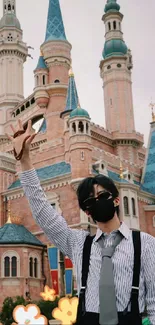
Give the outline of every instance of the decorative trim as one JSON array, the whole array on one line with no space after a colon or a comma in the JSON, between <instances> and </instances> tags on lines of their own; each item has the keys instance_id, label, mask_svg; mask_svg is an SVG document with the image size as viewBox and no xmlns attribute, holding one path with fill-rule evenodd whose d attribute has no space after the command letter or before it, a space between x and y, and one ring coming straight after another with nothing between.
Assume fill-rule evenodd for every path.
<instances>
[{"instance_id":1,"label":"decorative trim","mask_svg":"<svg viewBox=\"0 0 155 325\"><path fill-rule=\"evenodd\" d=\"M144 209L146 211L155 211L155 205L150 205L152 206L145 206Z\"/></svg>"},{"instance_id":2,"label":"decorative trim","mask_svg":"<svg viewBox=\"0 0 155 325\"><path fill-rule=\"evenodd\" d=\"M41 185L43 189L45 192L50 190L51 189L57 189L57 188L66 186L70 184L70 179L69 175L71 174L68 174L63 176L59 176L52 180L53 179L41 181ZM3 201L5 201L5 196L6 196L8 200L14 200L19 198L24 197L24 193L22 187L14 189L12 189L2 193L2 197L3 195Z\"/></svg>"}]
</instances>

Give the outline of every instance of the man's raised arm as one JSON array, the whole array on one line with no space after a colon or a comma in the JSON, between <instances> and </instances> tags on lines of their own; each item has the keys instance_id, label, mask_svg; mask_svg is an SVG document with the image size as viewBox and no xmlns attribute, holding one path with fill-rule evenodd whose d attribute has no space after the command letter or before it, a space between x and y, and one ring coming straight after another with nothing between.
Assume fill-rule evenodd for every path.
<instances>
[{"instance_id":1,"label":"man's raised arm","mask_svg":"<svg viewBox=\"0 0 155 325\"><path fill-rule=\"evenodd\" d=\"M21 121L19 121L19 130L15 130L13 126L11 126L14 136L8 136L13 143L16 159L20 158L21 165L22 171L19 176L26 196L29 202L32 214L36 221L42 229L52 243L61 250L61 251L72 259L72 251L76 244L83 245L84 242L87 235L86 231L70 229L67 224L64 218L56 212L56 210L50 205L42 188L36 172L33 167L30 157L30 146L36 134L32 133L32 128L30 120L26 131L24 131Z\"/></svg>"}]
</instances>

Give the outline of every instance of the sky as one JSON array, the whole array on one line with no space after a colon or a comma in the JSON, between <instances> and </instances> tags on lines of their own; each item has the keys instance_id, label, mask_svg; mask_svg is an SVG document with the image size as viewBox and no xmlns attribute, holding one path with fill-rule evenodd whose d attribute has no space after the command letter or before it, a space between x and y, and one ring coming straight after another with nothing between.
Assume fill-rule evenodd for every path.
<instances>
[{"instance_id":1,"label":"sky","mask_svg":"<svg viewBox=\"0 0 155 325\"><path fill-rule=\"evenodd\" d=\"M106 0L60 0L61 7L65 29L68 41L72 44L72 63L80 101L82 107L88 111L93 122L105 127L104 112L104 105L102 83L100 76L99 64L102 57L102 52L104 44L104 32L105 34L104 24L101 19L104 11ZM132 75L133 87L133 95L136 131L145 135L145 145L147 145L151 119L151 110L149 106L150 102L155 102L155 56L154 52L155 48L154 25L155 0L146 1L142 0L118 0L124 17L122 26L124 34L124 39L127 45L132 51L134 67ZM36 67L40 51L40 45L44 42L45 35L48 7L49 0L16 0L17 16L20 21L23 31L23 40L35 50L28 50L34 59L28 58L24 68L24 94L26 97L33 92L34 82L33 71ZM2 16L2 0L0 0L0 16Z\"/></svg>"}]
</instances>

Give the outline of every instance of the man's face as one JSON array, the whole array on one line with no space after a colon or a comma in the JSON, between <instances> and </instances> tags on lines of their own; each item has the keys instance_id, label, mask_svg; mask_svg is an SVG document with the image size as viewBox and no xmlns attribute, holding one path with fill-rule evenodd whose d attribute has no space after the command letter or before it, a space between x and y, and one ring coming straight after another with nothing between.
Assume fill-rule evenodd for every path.
<instances>
[{"instance_id":1,"label":"man's face","mask_svg":"<svg viewBox=\"0 0 155 325\"><path fill-rule=\"evenodd\" d=\"M90 194L87 200L85 201L86 205L86 211L85 211L87 215L91 216L91 205L94 204L93 201L95 202L96 201L102 199L103 196L106 200L108 200L112 198L112 194L102 186L98 184L94 184L93 189L94 189L94 193L90 193ZM113 201L115 206L118 206L120 201L119 198L117 198ZM92 200L95 198L97 200ZM90 206L90 210L89 208ZM88 211L87 209L88 207Z\"/></svg>"}]
</instances>

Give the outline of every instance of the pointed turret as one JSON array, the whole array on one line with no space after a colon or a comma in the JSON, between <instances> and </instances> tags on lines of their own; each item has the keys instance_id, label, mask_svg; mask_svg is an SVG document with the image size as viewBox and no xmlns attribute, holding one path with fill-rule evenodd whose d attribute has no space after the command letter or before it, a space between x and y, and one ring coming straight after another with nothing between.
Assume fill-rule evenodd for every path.
<instances>
[{"instance_id":1,"label":"pointed turret","mask_svg":"<svg viewBox=\"0 0 155 325\"><path fill-rule=\"evenodd\" d=\"M151 125L149 138L148 142L147 151L143 172L142 179L141 183L142 183L141 189L146 192L148 192L154 195L155 195L155 185L154 181L155 177L155 115L153 111L153 109L155 105L153 104L151 104L152 108L152 122L149 124Z\"/></svg>"},{"instance_id":2,"label":"pointed turret","mask_svg":"<svg viewBox=\"0 0 155 325\"><path fill-rule=\"evenodd\" d=\"M64 117L64 115L66 115L72 111L72 110L76 109L79 103L78 92L77 94L77 89L75 81L74 74L72 68L69 71L69 80L67 96L66 105L65 109L60 115L60 117Z\"/></svg>"},{"instance_id":3,"label":"pointed turret","mask_svg":"<svg viewBox=\"0 0 155 325\"><path fill-rule=\"evenodd\" d=\"M59 0L50 0L49 3L48 16L47 21L46 34L45 38L45 42L53 40L66 40L65 28L64 27L61 11L60 7Z\"/></svg>"},{"instance_id":4,"label":"pointed turret","mask_svg":"<svg viewBox=\"0 0 155 325\"><path fill-rule=\"evenodd\" d=\"M63 112L66 105L66 100L68 88L68 72L70 68L71 64L71 45L66 38L66 36L62 17L59 0L49 0L49 4L47 24L45 40L41 47L44 59L48 68L48 83L46 86L46 90L49 96L49 103L46 115L47 129L47 138L49 142L52 139L57 139L63 126L63 122L60 118L60 114Z\"/></svg>"},{"instance_id":5,"label":"pointed turret","mask_svg":"<svg viewBox=\"0 0 155 325\"><path fill-rule=\"evenodd\" d=\"M49 100L49 96L46 90L46 85L47 87L48 81L49 71L43 56L43 54L41 51L40 55L36 69L34 70L35 84L34 95L35 93L35 100L38 106L41 108L47 107Z\"/></svg>"},{"instance_id":6,"label":"pointed turret","mask_svg":"<svg viewBox=\"0 0 155 325\"><path fill-rule=\"evenodd\" d=\"M39 58L37 66L35 70L44 69L48 69L43 56L42 53L41 53Z\"/></svg>"}]
</instances>

